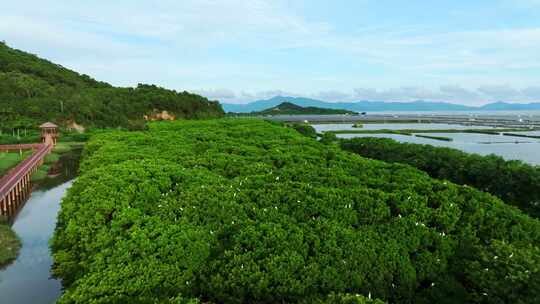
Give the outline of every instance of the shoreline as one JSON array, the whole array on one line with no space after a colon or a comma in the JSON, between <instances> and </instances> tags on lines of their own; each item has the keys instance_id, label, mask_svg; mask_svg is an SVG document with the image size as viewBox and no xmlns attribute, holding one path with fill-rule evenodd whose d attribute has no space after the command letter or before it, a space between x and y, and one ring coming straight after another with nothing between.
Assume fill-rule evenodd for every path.
<instances>
[{"instance_id":1,"label":"shoreline","mask_svg":"<svg viewBox=\"0 0 540 304\"><path fill-rule=\"evenodd\" d=\"M40 188L40 184L45 182L49 179L54 179L61 175L61 173L51 171L58 166L61 161L62 156L72 152L80 146L84 145L84 142L60 142L46 158L44 164L40 166L38 170L32 175L31 179L33 183L30 189L30 193L31 193ZM0 217L0 270L5 269L17 260L22 246L20 239L11 227L12 223L9 218ZM11 220L14 221L17 216L16 214Z\"/></svg>"},{"instance_id":2,"label":"shoreline","mask_svg":"<svg viewBox=\"0 0 540 304\"><path fill-rule=\"evenodd\" d=\"M16 260L19 254L22 244L19 238L14 231L10 227L5 219L0 219L0 270L4 269Z\"/></svg>"}]
</instances>

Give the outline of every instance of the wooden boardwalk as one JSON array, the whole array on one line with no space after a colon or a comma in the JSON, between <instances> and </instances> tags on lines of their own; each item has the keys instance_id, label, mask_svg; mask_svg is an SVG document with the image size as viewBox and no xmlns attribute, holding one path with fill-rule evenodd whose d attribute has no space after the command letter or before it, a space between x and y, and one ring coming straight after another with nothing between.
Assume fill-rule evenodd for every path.
<instances>
[{"instance_id":1,"label":"wooden boardwalk","mask_svg":"<svg viewBox=\"0 0 540 304\"><path fill-rule=\"evenodd\" d=\"M0 216L4 216L9 219L15 216L22 205L23 205L31 191L30 186L30 180L31 176L43 162L45 157L52 149L53 145L49 143L43 144L33 144L11 145L0 145L0 151L30 149L34 150L33 154L29 157L25 159L0 179Z\"/></svg>"},{"instance_id":2,"label":"wooden boardwalk","mask_svg":"<svg viewBox=\"0 0 540 304\"><path fill-rule=\"evenodd\" d=\"M30 149L35 150L40 148L43 144L37 144L33 143L31 144L20 144L4 145L0 145L0 152L10 151L17 150L28 150Z\"/></svg>"}]
</instances>

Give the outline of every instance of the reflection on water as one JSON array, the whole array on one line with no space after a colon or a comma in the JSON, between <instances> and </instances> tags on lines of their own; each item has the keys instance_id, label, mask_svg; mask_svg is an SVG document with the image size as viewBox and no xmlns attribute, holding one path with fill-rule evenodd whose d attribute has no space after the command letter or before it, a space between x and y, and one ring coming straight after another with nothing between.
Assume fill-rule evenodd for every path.
<instances>
[{"instance_id":1,"label":"reflection on water","mask_svg":"<svg viewBox=\"0 0 540 304\"><path fill-rule=\"evenodd\" d=\"M82 151L82 147L77 147L73 151L61 155L59 162L58 162L52 166L49 173L54 174L43 181L41 181L37 187L36 186L37 190L46 190L51 189L73 179L77 175L79 164L80 159Z\"/></svg>"},{"instance_id":2,"label":"reflection on water","mask_svg":"<svg viewBox=\"0 0 540 304\"><path fill-rule=\"evenodd\" d=\"M540 149L540 140L536 139L498 135L474 134L458 133L434 133L429 135L449 137L453 139L452 146L449 146L471 153L476 153L482 155L495 154L509 160L521 160L531 164L540 165L540 156L538 152Z\"/></svg>"},{"instance_id":3,"label":"reflection on water","mask_svg":"<svg viewBox=\"0 0 540 304\"><path fill-rule=\"evenodd\" d=\"M61 282L51 278L50 270L52 263L48 242L52 235L56 224L56 219L60 206L60 202L66 191L71 185L76 173L80 151L73 152L62 156L56 173L56 177L49 179L40 185L32 194L15 219L12 227L23 243L19 256L15 262L0 272L0 303L19 304L27 303L38 304L54 303L61 293Z\"/></svg>"}]
</instances>

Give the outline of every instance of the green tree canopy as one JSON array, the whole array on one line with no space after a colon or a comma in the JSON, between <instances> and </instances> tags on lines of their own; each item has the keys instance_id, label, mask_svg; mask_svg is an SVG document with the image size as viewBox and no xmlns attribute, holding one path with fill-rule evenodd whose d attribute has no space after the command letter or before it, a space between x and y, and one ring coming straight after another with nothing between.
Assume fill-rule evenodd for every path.
<instances>
[{"instance_id":1,"label":"green tree canopy","mask_svg":"<svg viewBox=\"0 0 540 304\"><path fill-rule=\"evenodd\" d=\"M259 120L219 120L151 123L149 130L137 132L116 131L104 132L93 137L86 146L80 174L62 203L52 246L54 257L54 274L63 280L65 292L58 303L183 303L200 301L206 303L380 303L377 299L393 303L536 303L540 295L540 222L489 194L471 188L433 179L425 173L405 165L369 160L303 136L294 130Z\"/></svg>"},{"instance_id":2,"label":"green tree canopy","mask_svg":"<svg viewBox=\"0 0 540 304\"><path fill-rule=\"evenodd\" d=\"M82 75L38 57L9 47L4 43L0 43L0 130L19 128L23 125L36 127L45 121L53 121L59 124L74 122L87 126L106 127L128 127L138 121L142 121L144 116L166 111L177 118L195 119L221 117L224 113L219 103L191 93L169 90L152 85L139 84L136 88L117 88L103 82L99 82L86 75Z\"/></svg>"}]
</instances>

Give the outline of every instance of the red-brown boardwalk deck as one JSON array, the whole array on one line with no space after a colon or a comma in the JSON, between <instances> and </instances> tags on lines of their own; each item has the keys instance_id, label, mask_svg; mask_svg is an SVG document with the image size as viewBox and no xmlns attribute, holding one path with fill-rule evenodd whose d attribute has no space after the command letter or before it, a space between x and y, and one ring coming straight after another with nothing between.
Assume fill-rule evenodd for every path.
<instances>
[{"instance_id":1,"label":"red-brown boardwalk deck","mask_svg":"<svg viewBox=\"0 0 540 304\"><path fill-rule=\"evenodd\" d=\"M31 149L35 152L29 157L25 159L0 179L0 215L10 218L15 215L26 199L30 191L30 178L32 173L34 173L43 162L45 157L51 150L53 146L49 144L24 144L20 145L0 145L0 151Z\"/></svg>"}]
</instances>

